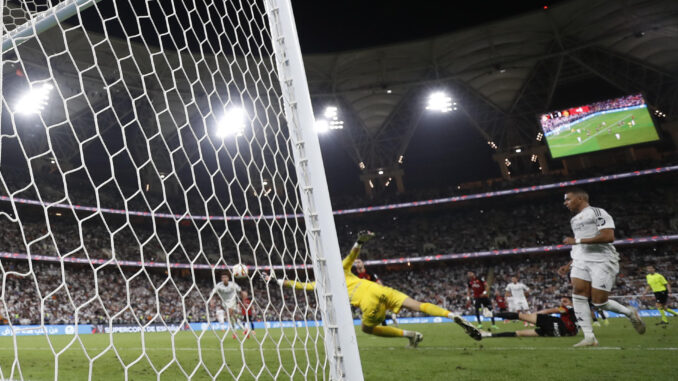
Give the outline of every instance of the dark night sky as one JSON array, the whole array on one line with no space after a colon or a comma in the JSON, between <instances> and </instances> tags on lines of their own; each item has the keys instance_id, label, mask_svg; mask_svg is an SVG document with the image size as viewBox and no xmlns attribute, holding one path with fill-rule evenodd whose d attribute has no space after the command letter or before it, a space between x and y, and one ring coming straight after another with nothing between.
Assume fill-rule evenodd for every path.
<instances>
[{"instance_id":1,"label":"dark night sky","mask_svg":"<svg viewBox=\"0 0 678 381\"><path fill-rule=\"evenodd\" d=\"M301 45L303 53L324 53L365 48L427 38L508 18L528 12L542 10L544 5L552 5L564 1L533 1L504 2L478 1L467 2L445 1L402 2L396 1L340 1L336 2L297 0L292 0ZM453 186L461 182L501 176L498 168L491 158L491 152L484 138L462 118L451 115L425 117L421 122L408 148L404 165L405 175L405 184L408 189L417 188ZM330 189L337 194L363 191L358 176L360 171L338 144L333 144L331 137L323 136L321 142Z\"/></svg>"}]
</instances>

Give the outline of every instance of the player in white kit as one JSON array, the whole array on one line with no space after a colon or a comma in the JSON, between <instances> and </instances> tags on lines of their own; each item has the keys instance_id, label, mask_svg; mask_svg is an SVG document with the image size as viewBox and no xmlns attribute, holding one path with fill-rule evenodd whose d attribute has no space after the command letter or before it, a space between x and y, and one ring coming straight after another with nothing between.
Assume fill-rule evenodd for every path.
<instances>
[{"instance_id":1,"label":"player in white kit","mask_svg":"<svg viewBox=\"0 0 678 381\"><path fill-rule=\"evenodd\" d=\"M530 290L527 286L521 282L519 282L517 277L513 276L510 283L505 287L506 293L506 299L511 298L511 302L509 305L509 312L528 312L529 308L528 303L526 297L526 293Z\"/></svg>"},{"instance_id":2,"label":"player in white kit","mask_svg":"<svg viewBox=\"0 0 678 381\"><path fill-rule=\"evenodd\" d=\"M569 271L573 287L573 304L578 323L584 333L584 339L574 347L597 346L598 342L593 333L591 311L588 303L589 297L598 309L611 311L623 314L629 318L636 331L642 335L645 331L645 325L634 308L624 306L608 297L613 286L619 269L619 255L613 245L615 225L613 219L605 210L589 206L589 195L582 189L574 188L565 193L564 204L574 215L571 220L571 226L575 237L567 237L563 240L564 244L572 245L571 254L572 261L568 264L559 268L558 272L563 275Z\"/></svg>"},{"instance_id":3,"label":"player in white kit","mask_svg":"<svg viewBox=\"0 0 678 381\"><path fill-rule=\"evenodd\" d=\"M238 326L244 328L238 317L239 313L238 296L244 293L237 283L230 281L230 274L226 273L221 273L221 281L217 284L212 292L210 303L210 307L214 308L218 300L221 302L216 311L217 319L223 330L224 326L224 323L227 319L235 337L235 328Z\"/></svg>"}]
</instances>

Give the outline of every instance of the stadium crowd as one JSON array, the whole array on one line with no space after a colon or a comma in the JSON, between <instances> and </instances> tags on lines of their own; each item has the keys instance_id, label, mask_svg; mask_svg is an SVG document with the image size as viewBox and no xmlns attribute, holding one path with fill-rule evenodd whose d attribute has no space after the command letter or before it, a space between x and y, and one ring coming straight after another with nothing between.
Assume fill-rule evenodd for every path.
<instances>
[{"instance_id":1,"label":"stadium crowd","mask_svg":"<svg viewBox=\"0 0 678 381\"><path fill-rule=\"evenodd\" d=\"M73 324L76 320L80 324L170 324L215 320L215 311L209 308L211 292L219 273L199 272L192 278L190 271L172 271L171 276L164 272L131 267L119 268L112 265L103 268L75 265L61 265L34 261L30 270L27 262L3 259L2 266L5 276L1 316L15 324L40 324L44 317L44 324ZM552 253L543 255L494 257L484 260L467 260L391 269L376 267L368 269L378 274L385 285L401 290L417 300L430 301L458 313L471 314L471 307L466 298L466 271L473 271L485 277L492 289L492 297L501 294L512 276L518 276L530 289L528 299L532 312L552 306L559 297L569 295L571 291L568 279L557 274L555 270L569 259L567 253ZM644 308L652 308L655 299L650 295L640 297L645 285L645 266L652 264L673 284L678 280L678 265L673 261L678 245L657 245L622 249L621 269L612 295L625 302ZM254 319L270 321L297 319L320 319L313 293L280 288L276 283L269 283L269 288L258 273L250 273L251 278L236 281L253 296L255 308ZM288 270L286 276L279 272L278 277L306 279L307 274L295 275ZM401 316L417 316L417 313L402 311ZM359 318L360 312L355 310L355 317Z\"/></svg>"},{"instance_id":2,"label":"stadium crowd","mask_svg":"<svg viewBox=\"0 0 678 381\"><path fill-rule=\"evenodd\" d=\"M274 264L289 264L295 256L306 256L301 220L266 220L228 223L225 235L217 233L224 230L223 222L197 221L178 224L169 219L156 219L152 225L149 218L127 219L110 215L92 214L77 221L64 212L62 216L50 215L49 229L42 218L13 219L0 215L0 252L27 253L51 256L66 255L71 258L115 259L142 262L162 262L213 264L226 263L268 263L270 257ZM504 197L455 205L442 205L433 209L417 209L404 213L392 211L337 217L336 224L343 252L347 251L358 227L372 227L378 234L378 244L366 250L371 258L413 257L432 254L468 252L559 244L564 236L569 234L569 213L562 205L561 193L556 191L508 198ZM671 183L647 183L647 179L637 179L613 186L591 185L592 203L607 210L616 221L616 239L678 233L678 186Z\"/></svg>"}]
</instances>

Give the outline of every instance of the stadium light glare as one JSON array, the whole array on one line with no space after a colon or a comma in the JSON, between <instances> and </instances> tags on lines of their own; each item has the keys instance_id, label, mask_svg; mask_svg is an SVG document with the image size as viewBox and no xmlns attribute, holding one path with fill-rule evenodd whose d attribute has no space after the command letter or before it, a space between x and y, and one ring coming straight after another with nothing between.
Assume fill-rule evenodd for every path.
<instances>
[{"instance_id":1,"label":"stadium light glare","mask_svg":"<svg viewBox=\"0 0 678 381\"><path fill-rule=\"evenodd\" d=\"M316 120L316 130L320 133L324 133L330 130L339 129L343 129L344 122L338 118L338 108L334 106L327 106L323 112L322 117Z\"/></svg>"},{"instance_id":2,"label":"stadium light glare","mask_svg":"<svg viewBox=\"0 0 678 381\"><path fill-rule=\"evenodd\" d=\"M538 141L542 141L543 137L544 136L542 132L539 132L537 135L536 140Z\"/></svg>"},{"instance_id":3,"label":"stadium light glare","mask_svg":"<svg viewBox=\"0 0 678 381\"><path fill-rule=\"evenodd\" d=\"M224 114L217 124L216 135L220 138L226 138L232 136L240 136L244 133L246 116L243 109L238 107L234 107L225 111Z\"/></svg>"},{"instance_id":4,"label":"stadium light glare","mask_svg":"<svg viewBox=\"0 0 678 381\"><path fill-rule=\"evenodd\" d=\"M391 89L387 89L386 92L388 94L392 94L392 90Z\"/></svg>"},{"instance_id":5,"label":"stadium light glare","mask_svg":"<svg viewBox=\"0 0 678 381\"><path fill-rule=\"evenodd\" d=\"M331 106L329 106L325 108L323 115L325 118L329 120L336 119L338 118L338 112L337 107Z\"/></svg>"},{"instance_id":6,"label":"stadium light glare","mask_svg":"<svg viewBox=\"0 0 678 381\"><path fill-rule=\"evenodd\" d=\"M522 151L522 149L520 148L516 148L515 151L515 153L521 153Z\"/></svg>"},{"instance_id":7,"label":"stadium light glare","mask_svg":"<svg viewBox=\"0 0 678 381\"><path fill-rule=\"evenodd\" d=\"M47 104L49 93L53 89L53 85L49 83L46 83L41 85L32 86L30 90L19 99L15 106L15 112L24 115L28 115L39 114L44 109Z\"/></svg>"},{"instance_id":8,"label":"stadium light glare","mask_svg":"<svg viewBox=\"0 0 678 381\"><path fill-rule=\"evenodd\" d=\"M403 163L404 159L404 155L400 155L398 159L398 163L401 164Z\"/></svg>"},{"instance_id":9,"label":"stadium light glare","mask_svg":"<svg viewBox=\"0 0 678 381\"><path fill-rule=\"evenodd\" d=\"M532 154L531 159L532 162L536 162L538 157L537 156L536 154Z\"/></svg>"},{"instance_id":10,"label":"stadium light glare","mask_svg":"<svg viewBox=\"0 0 678 381\"><path fill-rule=\"evenodd\" d=\"M379 171L378 169L378 174L381 175L385 174L384 173L384 171L380 169Z\"/></svg>"},{"instance_id":11,"label":"stadium light glare","mask_svg":"<svg viewBox=\"0 0 678 381\"><path fill-rule=\"evenodd\" d=\"M452 99L445 92L439 91L431 94L428 99L428 103L426 107L427 110L436 111L444 113L448 112L452 110Z\"/></svg>"},{"instance_id":12,"label":"stadium light glare","mask_svg":"<svg viewBox=\"0 0 678 381\"><path fill-rule=\"evenodd\" d=\"M361 161L359 164L359 168L362 170L364 170L366 168L366 164L365 166L364 162Z\"/></svg>"},{"instance_id":13,"label":"stadium light glare","mask_svg":"<svg viewBox=\"0 0 678 381\"><path fill-rule=\"evenodd\" d=\"M329 131L330 127L329 122L323 119L316 120L315 127L315 128L317 132L323 134Z\"/></svg>"}]
</instances>

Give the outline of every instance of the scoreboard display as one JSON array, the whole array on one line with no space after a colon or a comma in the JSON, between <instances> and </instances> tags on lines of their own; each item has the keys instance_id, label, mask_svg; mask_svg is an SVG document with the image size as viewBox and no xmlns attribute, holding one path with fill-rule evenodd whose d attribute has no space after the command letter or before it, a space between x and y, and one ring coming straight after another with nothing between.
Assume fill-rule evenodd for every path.
<instances>
[{"instance_id":1,"label":"scoreboard display","mask_svg":"<svg viewBox=\"0 0 678 381\"><path fill-rule=\"evenodd\" d=\"M591 104L558 110L540 115L539 120L550 151L553 158L568 156L659 140L655 126L644 99L640 93L628 96L596 102Z\"/></svg>"}]
</instances>

